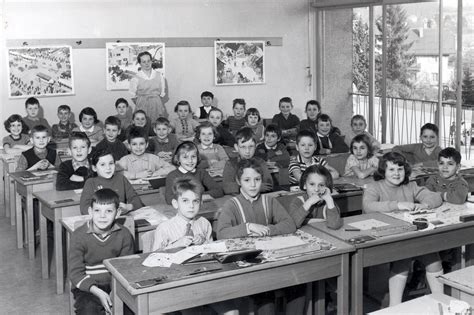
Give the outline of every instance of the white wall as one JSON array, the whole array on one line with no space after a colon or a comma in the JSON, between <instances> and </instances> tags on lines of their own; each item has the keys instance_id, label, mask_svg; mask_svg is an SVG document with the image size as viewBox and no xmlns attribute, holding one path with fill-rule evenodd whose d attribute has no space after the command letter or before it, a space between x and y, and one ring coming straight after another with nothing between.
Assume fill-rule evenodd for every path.
<instances>
[{"instance_id":1,"label":"white wall","mask_svg":"<svg viewBox=\"0 0 474 315\"><path fill-rule=\"evenodd\" d=\"M259 107L266 118L278 112L278 99L284 96L291 96L294 101L296 114L303 118L304 104L314 94L308 86L307 67L309 63L308 40L308 0L275 1L227 0L174 0L136 1L102 0L98 1L34 1L22 2L4 1L3 14L7 26L3 35L5 39L106 38L178 37L283 37L283 46L266 48L266 85L219 87L214 86L213 47L188 47L166 48L166 73L169 86L169 101L167 105L169 112L180 99L189 100L194 107L199 105L201 92L208 89L215 94L221 108L227 113L231 112L232 98L245 97L249 106ZM51 123L57 123L56 110L59 104L69 104L77 115L82 107L91 106L96 109L101 119L115 113L114 102L118 97L130 97L126 91L107 91L105 79L105 49L73 49L75 96L41 97L40 102L44 109L44 116ZM5 47L0 36L2 91L0 117L2 121L14 113L24 114L24 99L8 99ZM2 136L6 133L2 128Z\"/></svg>"}]
</instances>

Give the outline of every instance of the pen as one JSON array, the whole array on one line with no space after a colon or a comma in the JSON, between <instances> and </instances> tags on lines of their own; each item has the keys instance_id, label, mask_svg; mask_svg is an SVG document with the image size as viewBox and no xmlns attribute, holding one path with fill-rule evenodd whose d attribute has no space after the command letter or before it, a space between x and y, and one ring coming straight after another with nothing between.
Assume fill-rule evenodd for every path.
<instances>
[{"instance_id":1,"label":"pen","mask_svg":"<svg viewBox=\"0 0 474 315\"><path fill-rule=\"evenodd\" d=\"M451 210L452 209L448 208L442 211L443 213L447 212Z\"/></svg>"},{"instance_id":2,"label":"pen","mask_svg":"<svg viewBox=\"0 0 474 315\"><path fill-rule=\"evenodd\" d=\"M360 229L356 228L346 228L343 230L348 231L360 231Z\"/></svg>"}]
</instances>

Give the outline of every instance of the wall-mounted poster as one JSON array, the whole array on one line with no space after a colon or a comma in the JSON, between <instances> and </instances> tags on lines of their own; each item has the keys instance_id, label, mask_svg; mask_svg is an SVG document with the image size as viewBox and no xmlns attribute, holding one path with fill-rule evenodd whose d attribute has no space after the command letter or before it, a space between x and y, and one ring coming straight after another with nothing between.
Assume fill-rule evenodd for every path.
<instances>
[{"instance_id":1,"label":"wall-mounted poster","mask_svg":"<svg viewBox=\"0 0 474 315\"><path fill-rule=\"evenodd\" d=\"M140 52L147 51L152 55L152 68L161 73L163 77L165 73L165 43L156 43L136 42L134 43L106 43L106 74L107 90L128 90L130 81L140 70L140 66L137 62L137 56Z\"/></svg>"},{"instance_id":2,"label":"wall-mounted poster","mask_svg":"<svg viewBox=\"0 0 474 315\"><path fill-rule=\"evenodd\" d=\"M219 86L222 85L259 84L265 83L264 60L264 49L265 45L264 41L215 41L215 84Z\"/></svg>"},{"instance_id":3,"label":"wall-mounted poster","mask_svg":"<svg viewBox=\"0 0 474 315\"><path fill-rule=\"evenodd\" d=\"M33 47L26 46L24 47L7 47L8 53L9 98L24 98L32 96L45 96L68 95L74 94L74 89L72 59L72 50L71 46L53 46Z\"/></svg>"}]
</instances>

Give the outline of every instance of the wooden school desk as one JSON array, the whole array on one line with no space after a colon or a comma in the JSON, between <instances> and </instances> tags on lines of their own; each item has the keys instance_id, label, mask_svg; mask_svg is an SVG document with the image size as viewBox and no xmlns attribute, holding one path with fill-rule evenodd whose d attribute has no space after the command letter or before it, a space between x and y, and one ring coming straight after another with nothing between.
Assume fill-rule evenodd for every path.
<instances>
[{"instance_id":1,"label":"wooden school desk","mask_svg":"<svg viewBox=\"0 0 474 315\"><path fill-rule=\"evenodd\" d=\"M35 255L35 238L34 223L33 192L44 191L50 191L54 190L54 186L55 176L42 176L34 178L29 178L26 180L22 177L27 176L32 174L27 171L10 173L11 178L15 181L15 198L16 218L17 240L17 248L23 248L23 221L22 198L25 198L25 206L26 220L25 220L27 244L29 255L29 259L34 259ZM51 172L49 170L45 172Z\"/></svg>"},{"instance_id":2,"label":"wooden school desk","mask_svg":"<svg viewBox=\"0 0 474 315\"><path fill-rule=\"evenodd\" d=\"M6 217L10 217L10 223L12 226L16 225L15 204L14 183L10 177L10 173L14 172L16 168L19 156L14 156L7 154L2 154L1 158L1 162L3 171L3 177L4 181L3 183L4 191L4 195L5 213Z\"/></svg>"},{"instance_id":3,"label":"wooden school desk","mask_svg":"<svg viewBox=\"0 0 474 315\"><path fill-rule=\"evenodd\" d=\"M452 296L468 303L474 308L474 266L469 266L443 275L438 278L440 282L451 289L451 296Z\"/></svg>"},{"instance_id":4,"label":"wooden school desk","mask_svg":"<svg viewBox=\"0 0 474 315\"><path fill-rule=\"evenodd\" d=\"M337 249L317 252L301 256L251 266L243 268L234 268L224 265L221 271L175 280L144 289L136 289L129 284L139 280L140 272L144 268L141 263L147 254L105 260L104 264L113 276L112 282L113 314L123 314L122 302L126 303L137 315L165 313L216 302L246 296L290 286L337 277L338 314L348 314L349 276L349 253L353 251L353 247L309 227L304 227L305 231L332 243ZM319 314L324 314L324 290L317 290L318 299L315 305Z\"/></svg>"},{"instance_id":5,"label":"wooden school desk","mask_svg":"<svg viewBox=\"0 0 474 315\"><path fill-rule=\"evenodd\" d=\"M351 278L351 313L357 315L363 313L363 268L427 254L461 246L466 245L467 258L472 258L470 253L474 249L472 245L474 242L474 221L466 223L461 223L437 228L433 230L408 232L400 234L382 237L378 239L355 245L356 249L351 258L351 267L352 271ZM333 236L341 240L346 240L359 235L369 235L371 231L344 231L349 223L358 222L369 219L373 219L385 222L405 222L381 213L370 213L344 218L344 227L338 230L331 230L326 227L324 223L318 223L310 224L315 228Z\"/></svg>"},{"instance_id":6,"label":"wooden school desk","mask_svg":"<svg viewBox=\"0 0 474 315\"><path fill-rule=\"evenodd\" d=\"M65 256L63 252L63 247L62 226L65 226L67 231L71 232L73 229L69 228L61 222L64 218L81 215L79 206L80 204L80 194L73 191L44 191L33 194L39 200L40 206L40 239L42 270L42 275L43 279L49 278L48 241L46 228L47 224L47 219L54 223L54 253L57 295L64 293L64 262ZM203 205L199 212L200 215L210 220L214 219L216 213L230 197L225 195L224 197L203 202ZM150 207L169 217L177 214L171 205L163 204L150 205ZM155 226L148 226L136 229L139 234L155 228Z\"/></svg>"}]
</instances>

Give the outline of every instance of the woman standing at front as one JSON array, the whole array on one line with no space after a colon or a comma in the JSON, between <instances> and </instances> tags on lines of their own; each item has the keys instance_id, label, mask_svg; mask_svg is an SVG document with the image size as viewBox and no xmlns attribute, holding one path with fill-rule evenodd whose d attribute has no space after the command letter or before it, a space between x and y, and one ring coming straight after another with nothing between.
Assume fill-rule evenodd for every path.
<instances>
[{"instance_id":1,"label":"woman standing at front","mask_svg":"<svg viewBox=\"0 0 474 315\"><path fill-rule=\"evenodd\" d=\"M162 102L161 98L165 96L165 89L164 78L159 72L152 69L152 56L147 50L138 54L137 61L140 65L141 69L134 78L131 79L129 92L133 95L132 98L136 106L135 110L141 109L145 111L147 115L153 123L159 117L167 117L167 113L164 105Z\"/></svg>"}]
</instances>

